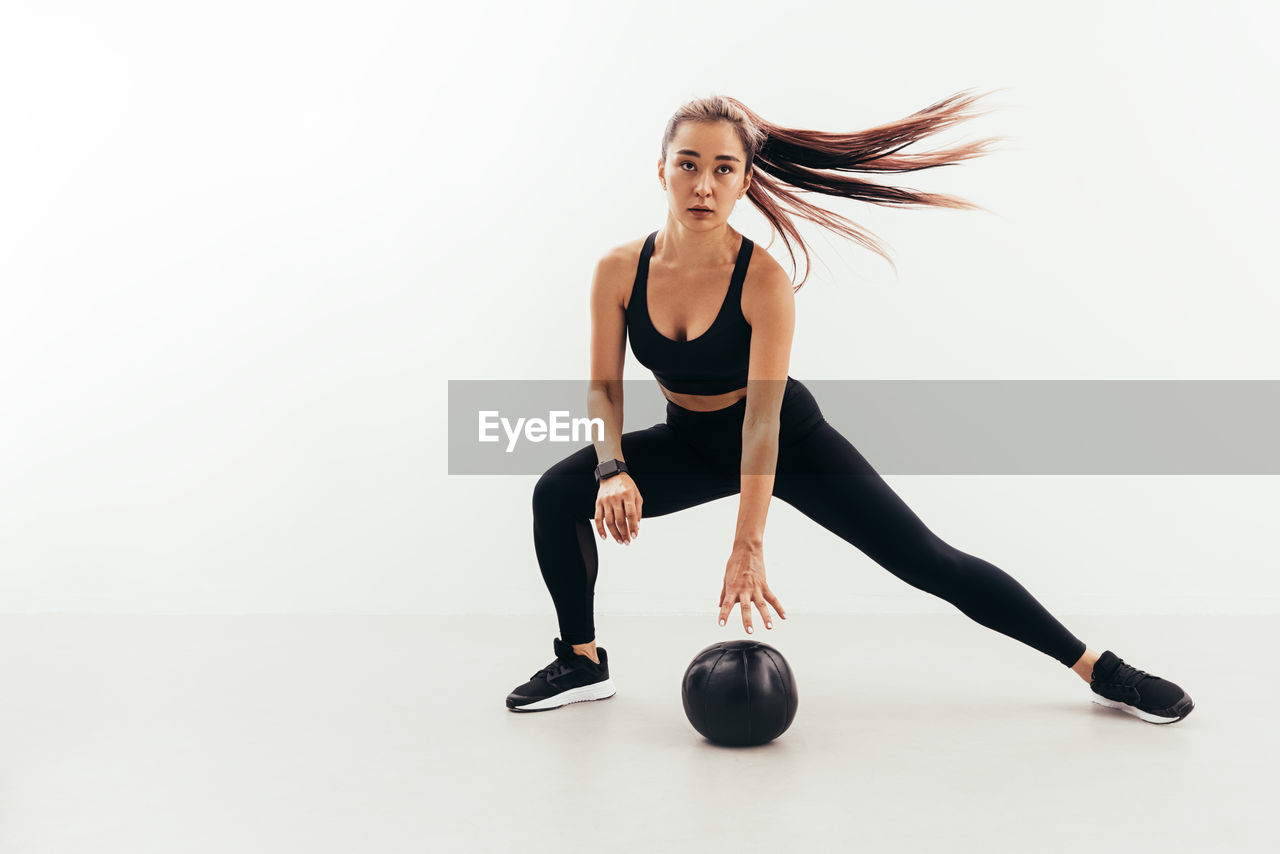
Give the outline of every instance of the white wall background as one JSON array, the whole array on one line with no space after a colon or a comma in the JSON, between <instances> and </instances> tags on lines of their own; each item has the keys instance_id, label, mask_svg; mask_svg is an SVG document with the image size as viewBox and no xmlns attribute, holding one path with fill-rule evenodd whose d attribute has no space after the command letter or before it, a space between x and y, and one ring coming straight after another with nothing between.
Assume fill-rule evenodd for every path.
<instances>
[{"instance_id":1,"label":"white wall background","mask_svg":"<svg viewBox=\"0 0 1280 854\"><path fill-rule=\"evenodd\" d=\"M654 173L660 132L669 113L689 96L730 93L777 122L826 130L855 130L908 114L960 89L1005 89L988 101L997 110L937 140L1010 137L993 155L948 169L888 177L908 187L961 194L996 213L893 209L829 200L891 245L899 277L879 258L810 227L818 264L801 294L791 375L803 379L1280 379L1274 247L1278 141L1274 7L1264 3L1084 3L1063 9L1022 3L609 3L233 2L5 3L0 25L0 612L540 612L555 620L533 555L529 497L536 476L448 477L443 427L448 379L586 378L589 272L603 250L661 226L666 210ZM1280 604L1274 529L1280 486L1277 477L887 477L904 498L943 538L1008 570L1056 612L1275 612ZM603 544L597 613L715 612L737 507L729 499L644 523L635 546ZM790 611L949 611L952 607L902 584L844 543L775 500L765 541L769 581ZM770 234L755 211L740 205L733 224L764 245Z\"/></svg>"}]
</instances>

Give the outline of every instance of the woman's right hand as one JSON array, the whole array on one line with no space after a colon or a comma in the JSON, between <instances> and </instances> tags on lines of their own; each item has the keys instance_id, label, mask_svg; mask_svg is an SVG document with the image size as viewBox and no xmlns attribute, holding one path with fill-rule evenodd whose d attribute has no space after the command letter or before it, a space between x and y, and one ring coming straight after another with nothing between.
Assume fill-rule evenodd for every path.
<instances>
[{"instance_id":1,"label":"woman's right hand","mask_svg":"<svg viewBox=\"0 0 1280 854\"><path fill-rule=\"evenodd\" d=\"M626 471L600 481L596 502L594 520L600 539L606 539L606 526L617 542L628 545L632 537L638 537L639 525L643 500L636 485Z\"/></svg>"}]
</instances>

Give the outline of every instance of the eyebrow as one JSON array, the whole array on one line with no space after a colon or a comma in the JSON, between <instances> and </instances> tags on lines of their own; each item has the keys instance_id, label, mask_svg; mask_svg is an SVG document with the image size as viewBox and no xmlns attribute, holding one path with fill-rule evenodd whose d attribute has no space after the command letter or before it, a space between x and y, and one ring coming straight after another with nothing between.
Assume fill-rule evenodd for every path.
<instances>
[{"instance_id":1,"label":"eyebrow","mask_svg":"<svg viewBox=\"0 0 1280 854\"><path fill-rule=\"evenodd\" d=\"M737 162L741 163L741 160L735 156L722 154L715 157L714 160L725 160ZM680 155L689 155L695 157L702 157L699 153L693 150L687 149L679 149L676 153Z\"/></svg>"}]
</instances>

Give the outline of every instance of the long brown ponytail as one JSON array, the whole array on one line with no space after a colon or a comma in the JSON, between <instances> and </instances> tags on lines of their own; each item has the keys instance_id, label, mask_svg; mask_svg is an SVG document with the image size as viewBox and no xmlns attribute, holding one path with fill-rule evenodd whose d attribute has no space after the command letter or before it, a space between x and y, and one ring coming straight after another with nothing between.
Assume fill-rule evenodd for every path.
<instances>
[{"instance_id":1,"label":"long brown ponytail","mask_svg":"<svg viewBox=\"0 0 1280 854\"><path fill-rule=\"evenodd\" d=\"M932 152L904 153L901 149L931 134L988 111L970 112L971 106L982 97L966 90L944 99L906 117L862 131L835 133L781 127L768 121L732 97L715 95L686 102L672 115L663 134L661 152L663 159L679 125L688 121L703 122L728 121L735 127L745 151L752 180L747 196L781 235L795 268L794 241L805 255L806 273L796 290L808 279L809 250L792 220L793 214L850 238L885 258L896 271L896 266L876 237L844 217L807 202L792 190L810 191L886 205L934 206L961 209L983 209L978 205L958 197L884 185L839 173L907 172L953 164L984 154L1000 136Z\"/></svg>"}]
</instances>

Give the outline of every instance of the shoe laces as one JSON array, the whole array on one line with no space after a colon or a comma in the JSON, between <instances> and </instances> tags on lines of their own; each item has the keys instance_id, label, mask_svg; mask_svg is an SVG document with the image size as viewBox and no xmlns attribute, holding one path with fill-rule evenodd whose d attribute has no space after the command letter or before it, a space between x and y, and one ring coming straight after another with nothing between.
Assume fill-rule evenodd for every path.
<instances>
[{"instance_id":1,"label":"shoe laces","mask_svg":"<svg viewBox=\"0 0 1280 854\"><path fill-rule=\"evenodd\" d=\"M562 659L558 658L531 676L531 681L544 677L549 681L558 677L575 668L574 664Z\"/></svg>"},{"instance_id":2,"label":"shoe laces","mask_svg":"<svg viewBox=\"0 0 1280 854\"><path fill-rule=\"evenodd\" d=\"M1121 660L1117 659L1117 665L1105 682L1118 685L1135 686L1144 678L1156 678L1152 674L1128 665Z\"/></svg>"}]
</instances>

